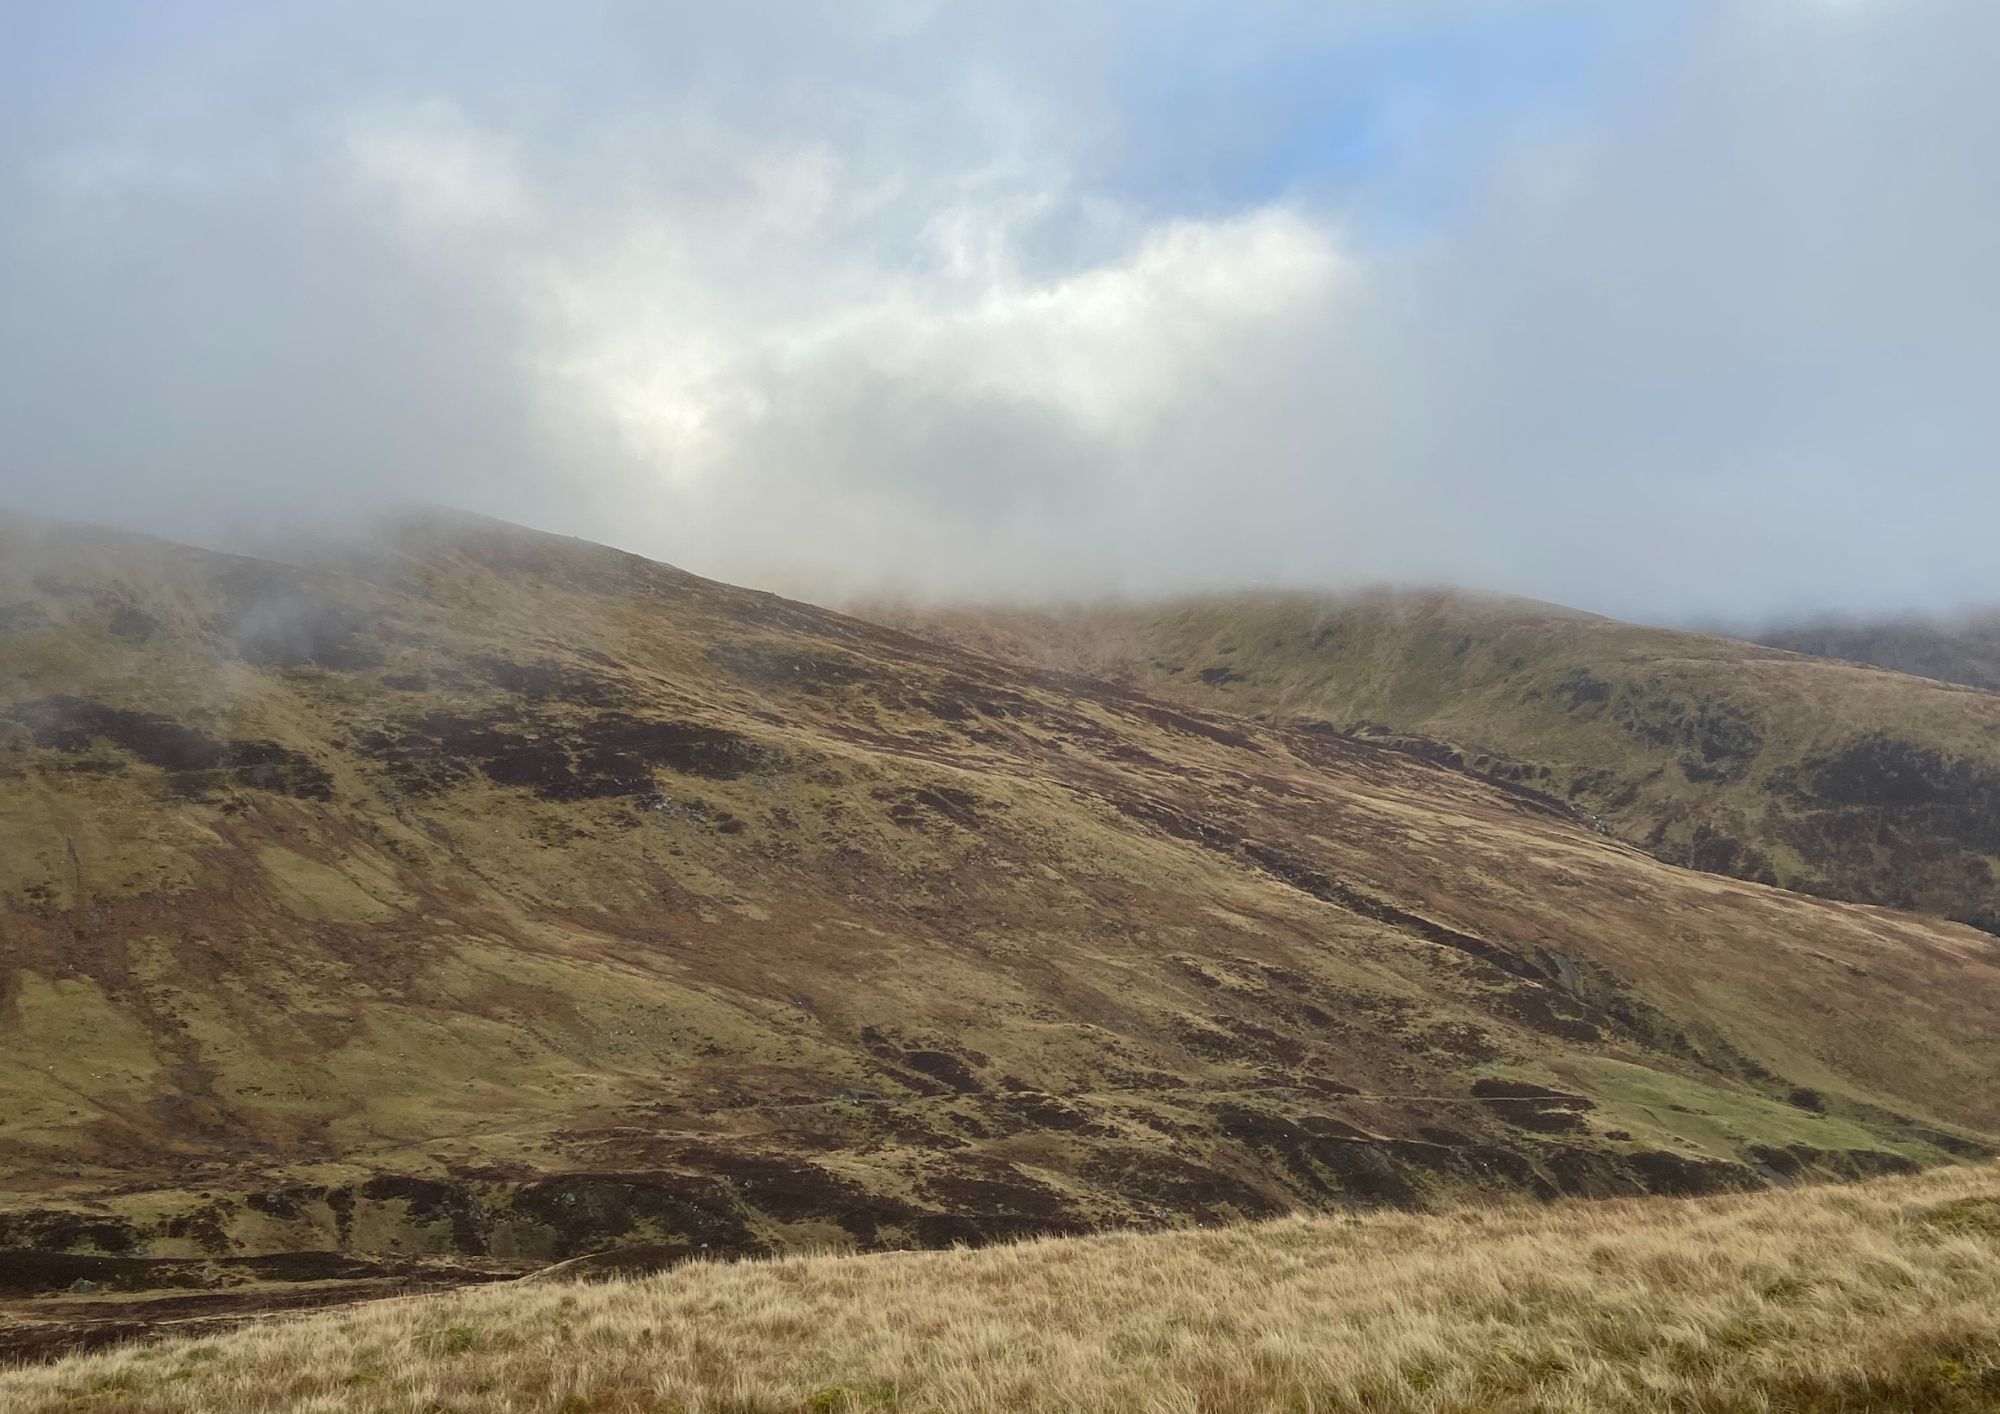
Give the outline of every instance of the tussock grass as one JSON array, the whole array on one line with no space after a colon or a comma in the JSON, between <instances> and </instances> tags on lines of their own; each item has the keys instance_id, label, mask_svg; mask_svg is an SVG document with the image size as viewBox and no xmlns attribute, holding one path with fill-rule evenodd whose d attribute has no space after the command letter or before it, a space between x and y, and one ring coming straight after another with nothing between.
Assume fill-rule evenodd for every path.
<instances>
[{"instance_id":1,"label":"tussock grass","mask_svg":"<svg viewBox=\"0 0 2000 1414\"><path fill-rule=\"evenodd\" d=\"M265 1324L219 1339L166 1341L0 1374L0 1407L23 1414L51 1411L606 1411L1129 1411L1146 1414L1219 1414L1223 1411L1815 1411L2000 1411L2000 1169L1981 1166L1860 1184L1691 1201L1661 1199L1293 1219L1227 1229L1041 1241L983 1250L690 1265L653 1278L588 1286L546 1282L397 1300Z\"/></svg>"}]
</instances>

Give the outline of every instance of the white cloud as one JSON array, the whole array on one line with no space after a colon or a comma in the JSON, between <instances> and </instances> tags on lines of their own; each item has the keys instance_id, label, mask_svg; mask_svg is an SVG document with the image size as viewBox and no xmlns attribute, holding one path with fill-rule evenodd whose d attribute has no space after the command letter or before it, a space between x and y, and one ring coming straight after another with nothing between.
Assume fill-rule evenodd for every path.
<instances>
[{"instance_id":1,"label":"white cloud","mask_svg":"<svg viewBox=\"0 0 2000 1414\"><path fill-rule=\"evenodd\" d=\"M1328 229L1279 204L1207 220L1146 216L1065 184L1047 169L903 169L892 182L814 140L781 144L697 118L637 155L635 167L596 174L588 203L563 193L560 175L526 171L508 143L434 103L398 113L375 107L346 123L348 162L388 198L388 219L423 239L427 260L475 270L515 302L528 336L521 351L545 411L559 420L615 426L632 456L617 491L621 527L687 525L691 511L709 517L701 537L711 556L747 538L734 525L770 519L732 498L732 488L767 485L781 455L796 503L866 503L879 518L910 517L935 536L968 475L1031 486L1051 469L1008 460L1038 456L1038 439L962 464L971 448L940 427L959 414L982 420L1017 415L1074 444L1076 474L1130 480L1165 407L1220 397L1265 341L1321 316L1345 266ZM1028 246L1049 222L1082 220L1097 230L1094 259L1067 267L1036 263ZM898 239L882 240L880 217L887 206L902 208ZM961 464L924 469L922 458L949 445ZM792 547L810 564L820 545Z\"/></svg>"},{"instance_id":2,"label":"white cloud","mask_svg":"<svg viewBox=\"0 0 2000 1414\"><path fill-rule=\"evenodd\" d=\"M517 225L529 217L531 203L507 141L474 125L454 106L440 99L396 108L368 107L349 115L340 126L345 156L357 183L387 194L414 237L429 240Z\"/></svg>"},{"instance_id":3,"label":"white cloud","mask_svg":"<svg viewBox=\"0 0 2000 1414\"><path fill-rule=\"evenodd\" d=\"M839 252L814 243L793 258L817 265L847 264L820 298L760 311L755 299L717 301L715 287L701 280L705 298L690 297L687 285L701 276L673 259L692 245L682 233L656 238L661 258L637 269L584 252L554 277L564 291L564 334L574 350L563 363L584 397L594 397L671 466L699 460L707 471L724 472L736 449L727 440L785 398L787 383L835 374L1034 405L1073 420L1080 432L1120 444L1139 432L1161 406L1218 372L1213 365L1261 328L1303 318L1325 298L1338 265L1328 234L1291 211L1271 207L1217 222L1174 221L1144 232L1135 249L1081 271L1041 278L1024 273L1006 246L1004 230L974 233L971 212L954 222L954 240L981 239L992 251L973 274L961 263L917 274L886 267L865 251Z\"/></svg>"},{"instance_id":4,"label":"white cloud","mask_svg":"<svg viewBox=\"0 0 2000 1414\"><path fill-rule=\"evenodd\" d=\"M1496 27L1509 6L1439 4L1076 10L1069 7L609 7L590 25L550 25L535 7L502 4L464 30L326 21L350 46L286 43L208 76L177 55L168 123L121 87L60 143L0 146L0 198L19 219L0 235L3 499L156 523L191 504L423 495L619 543L708 572L813 594L876 581L974 593L1412 577L1478 583L1644 615L2000 597L1983 529L1996 518L1999 193L1984 177L2000 100L1983 70L2000 18L1984 0L1714 2L1606 57L1583 121L1521 124L1480 181L1379 247L1363 214L1383 173L1454 170L1487 147L1417 71L1420 145L1332 179L1184 183L1182 156L1299 147L1285 61L1402 29L1411 45L1466 16ZM1592 9L1549 0L1519 12L1536 22Z\"/></svg>"}]
</instances>

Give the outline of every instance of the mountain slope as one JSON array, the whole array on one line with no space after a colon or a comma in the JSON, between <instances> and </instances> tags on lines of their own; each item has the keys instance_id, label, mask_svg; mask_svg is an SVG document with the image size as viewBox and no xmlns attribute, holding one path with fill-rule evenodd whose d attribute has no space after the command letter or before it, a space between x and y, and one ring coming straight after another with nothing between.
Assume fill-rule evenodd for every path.
<instances>
[{"instance_id":1,"label":"mountain slope","mask_svg":"<svg viewBox=\"0 0 2000 1414\"><path fill-rule=\"evenodd\" d=\"M631 1241L713 1253L831 1242L886 1246L1498 1191L1600 1194L1741 1187L1803 1172L1848 1175L1979 1152L2000 1123L2000 945L1972 929L1678 870L1598 834L1537 794L1366 741L1184 709L1085 679L1029 671L601 548L441 515L400 521L363 548L278 564L74 528L8 524L0 556L0 1247L108 1254L137 1286L165 1259L325 1249L537 1262Z\"/></svg>"},{"instance_id":2,"label":"mountain slope","mask_svg":"<svg viewBox=\"0 0 2000 1414\"><path fill-rule=\"evenodd\" d=\"M1436 752L1440 740L1470 769L1544 790L1628 841L1672 862L1823 895L1917 909L2000 931L2000 696L1849 663L1829 662L1722 637L1646 628L1533 602L1445 592L1384 592L1339 597L1261 596L1051 613L969 610L883 613L885 620L1015 661L1098 675L1181 703L1297 724L1324 722L1345 733L1433 738L1410 746Z\"/></svg>"}]
</instances>

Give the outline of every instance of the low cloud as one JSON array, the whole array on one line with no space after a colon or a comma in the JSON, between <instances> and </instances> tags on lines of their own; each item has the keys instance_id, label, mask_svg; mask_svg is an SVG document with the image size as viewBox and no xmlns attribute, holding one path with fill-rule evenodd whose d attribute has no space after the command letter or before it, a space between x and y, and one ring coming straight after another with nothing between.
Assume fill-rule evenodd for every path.
<instances>
[{"instance_id":1,"label":"low cloud","mask_svg":"<svg viewBox=\"0 0 2000 1414\"><path fill-rule=\"evenodd\" d=\"M1700 4L1671 22L1607 33L1582 4L1496 8L1469 0L1385 11L1366 5L1260 12L1022 7L1007 24L931 5L775 8L740 20L646 6L561 33L508 6L455 50L451 7L254 22L226 43L190 25L136 81L67 31L46 36L107 72L37 99L0 147L0 299L0 502L188 534L234 519L325 518L415 496L611 541L704 572L823 598L882 589L991 597L1422 579L1512 590L1645 618L1930 607L2000 598L1983 531L2000 511L1993 395L2000 204L1982 148L2000 110L1983 70L2000 17L1976 2ZM1408 70L1349 125L1373 146L1271 158L1300 120L1286 62L1338 72L1372 44ZM1540 52L1584 32L1561 103L1526 58L1491 60L1499 110L1455 111L1424 57L1469 27L1504 36L1517 23Z\"/></svg>"}]
</instances>

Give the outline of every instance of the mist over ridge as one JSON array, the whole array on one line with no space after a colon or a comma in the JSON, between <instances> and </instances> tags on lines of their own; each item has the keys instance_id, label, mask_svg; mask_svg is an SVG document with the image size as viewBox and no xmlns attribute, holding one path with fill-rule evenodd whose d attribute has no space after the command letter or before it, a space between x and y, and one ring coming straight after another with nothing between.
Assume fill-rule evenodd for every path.
<instances>
[{"instance_id":1,"label":"mist over ridge","mask_svg":"<svg viewBox=\"0 0 2000 1414\"><path fill-rule=\"evenodd\" d=\"M821 602L883 596L1031 601L1428 582L1515 593L1650 622L1771 623L1819 614L1929 613L2000 601L1986 536L2000 505L1993 474L1997 196L1982 151L1999 105L1983 72L2000 16L1970 0L1632 6L1369 5L1009 7L1004 15L898 1L849 8L608 6L561 18L534 5L287 7L249 18L214 7L107 6L26 16L1 88L0 505L214 541L227 525L322 524L408 498L453 504Z\"/></svg>"}]
</instances>

